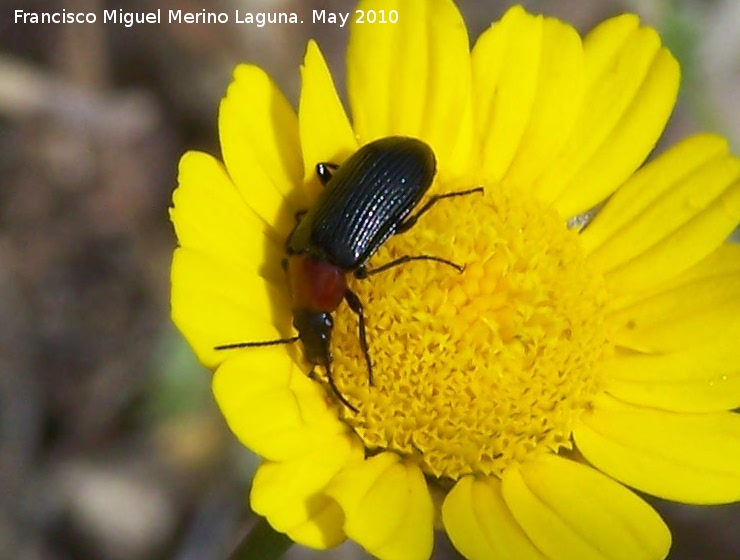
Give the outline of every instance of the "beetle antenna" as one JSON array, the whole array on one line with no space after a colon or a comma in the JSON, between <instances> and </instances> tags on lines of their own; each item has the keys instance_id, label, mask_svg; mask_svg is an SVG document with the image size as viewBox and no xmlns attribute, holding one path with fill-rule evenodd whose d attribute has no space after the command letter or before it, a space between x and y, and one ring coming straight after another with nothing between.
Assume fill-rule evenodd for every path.
<instances>
[{"instance_id":1,"label":"beetle antenna","mask_svg":"<svg viewBox=\"0 0 740 560\"><path fill-rule=\"evenodd\" d=\"M267 341L249 342L241 342L215 346L213 350L225 350L252 347L270 346L282 344L290 344L298 341L300 336L295 336L288 338L271 340Z\"/></svg>"}]
</instances>

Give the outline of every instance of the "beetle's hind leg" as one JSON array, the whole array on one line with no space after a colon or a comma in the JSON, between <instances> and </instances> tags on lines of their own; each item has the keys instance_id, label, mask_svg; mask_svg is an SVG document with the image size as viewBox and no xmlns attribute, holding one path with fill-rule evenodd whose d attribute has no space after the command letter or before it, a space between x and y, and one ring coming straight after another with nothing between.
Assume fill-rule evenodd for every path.
<instances>
[{"instance_id":1,"label":"beetle's hind leg","mask_svg":"<svg viewBox=\"0 0 740 560\"><path fill-rule=\"evenodd\" d=\"M335 171L339 168L338 164L327 162L321 162L316 165L316 173L319 179L323 186L327 186L326 185L332 177Z\"/></svg>"},{"instance_id":2,"label":"beetle's hind leg","mask_svg":"<svg viewBox=\"0 0 740 560\"><path fill-rule=\"evenodd\" d=\"M368 372L369 384L373 386L373 376L372 363L369 354L369 347L367 342L365 322L363 308L362 304L358 296L353 292L347 288L344 297L350 308L358 315L359 325L359 335L360 345L365 358Z\"/></svg>"}]
</instances>

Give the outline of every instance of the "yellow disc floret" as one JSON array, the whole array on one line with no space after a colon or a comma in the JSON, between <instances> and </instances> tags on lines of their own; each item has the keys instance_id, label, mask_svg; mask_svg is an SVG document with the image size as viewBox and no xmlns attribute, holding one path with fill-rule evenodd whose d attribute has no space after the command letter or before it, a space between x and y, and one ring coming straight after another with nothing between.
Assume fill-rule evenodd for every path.
<instances>
[{"instance_id":1,"label":"yellow disc floret","mask_svg":"<svg viewBox=\"0 0 740 560\"><path fill-rule=\"evenodd\" d=\"M606 297L603 279L587 267L577 232L566 229L563 219L552 210L512 189L486 186L484 195L475 194L441 201L409 231L388 241L369 262L369 270L402 255L435 255L465 266L462 274L440 262L416 261L384 271L365 280L353 280L350 285L364 303L370 353L374 366L374 385L369 385L366 364L358 339L357 318L345 304L336 312L332 348L334 355L333 375L342 393L359 408L359 414L342 407L344 420L354 429L369 450L390 450L417 461L428 475L455 479L470 473L499 475L507 465L543 453L570 447L571 428L576 415L585 408L600 387L600 365L609 349L604 317Z\"/></svg>"}]
</instances>

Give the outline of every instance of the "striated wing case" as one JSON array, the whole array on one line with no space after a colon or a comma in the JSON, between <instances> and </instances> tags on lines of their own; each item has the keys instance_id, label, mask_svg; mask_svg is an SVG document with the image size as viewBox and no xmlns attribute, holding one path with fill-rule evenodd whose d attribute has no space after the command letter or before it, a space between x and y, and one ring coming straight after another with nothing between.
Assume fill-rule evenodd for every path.
<instances>
[{"instance_id":1,"label":"striated wing case","mask_svg":"<svg viewBox=\"0 0 740 560\"><path fill-rule=\"evenodd\" d=\"M378 248L386 241L420 201L432 183L436 169L435 156L428 145L416 139L400 137L388 137L369 143L350 156L334 174L311 209L306 213L288 240L288 253L306 253L327 261L347 271L351 271L363 265Z\"/></svg>"}]
</instances>

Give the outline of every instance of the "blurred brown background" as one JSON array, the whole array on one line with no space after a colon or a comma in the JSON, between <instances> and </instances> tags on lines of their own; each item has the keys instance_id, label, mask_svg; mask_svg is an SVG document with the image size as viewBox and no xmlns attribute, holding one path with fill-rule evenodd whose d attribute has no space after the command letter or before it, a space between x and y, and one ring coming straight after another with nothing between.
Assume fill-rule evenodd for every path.
<instances>
[{"instance_id":1,"label":"blurred brown background","mask_svg":"<svg viewBox=\"0 0 740 560\"><path fill-rule=\"evenodd\" d=\"M298 99L299 67L307 39L317 38L342 88L348 27L309 24L311 10L351 11L355 3L336 0L242 0L165 2L141 0L120 4L98 0L0 0L0 523L0 559L78 560L222 559L249 518L245 495L258 460L234 442L212 402L208 373L199 367L169 320L169 266L174 238L167 214L179 154L192 147L218 154L216 118L218 104L237 62L253 62L266 68L294 104ZM727 134L737 150L740 146L740 108L735 95L740 85L740 2L729 0L523 1L530 10L563 17L585 32L606 16L635 10L660 31L685 68L680 104L669 129L668 142L704 128ZM693 508L657 503L674 531L673 559L734 559L740 557L740 507ZM102 24L102 10L122 7L131 12L176 8L188 11L249 11L294 11L306 17L304 25L133 25ZM14 10L96 12L98 24L23 25L13 23ZM512 3L508 2L460 0L473 39ZM350 543L330 552L316 552L294 547L288 558L367 558L357 547ZM434 558L458 558L450 546L440 539Z\"/></svg>"}]
</instances>

